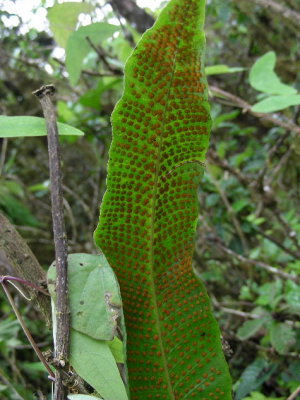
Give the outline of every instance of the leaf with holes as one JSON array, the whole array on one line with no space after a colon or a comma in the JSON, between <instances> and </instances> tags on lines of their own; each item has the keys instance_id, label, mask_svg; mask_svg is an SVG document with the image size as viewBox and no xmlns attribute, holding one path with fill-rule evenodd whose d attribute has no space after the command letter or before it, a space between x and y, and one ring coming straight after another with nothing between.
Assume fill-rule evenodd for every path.
<instances>
[{"instance_id":1,"label":"leaf with holes","mask_svg":"<svg viewBox=\"0 0 300 400\"><path fill-rule=\"evenodd\" d=\"M109 265L104 255L92 255L81 253L77 254L69 254L68 259L69 301L72 318L72 328L95 339L112 341L116 334L118 319L122 319L122 304L118 284L113 271ZM51 294L55 295L55 289L56 271L55 262L49 268L47 277L49 290Z\"/></svg>"},{"instance_id":2,"label":"leaf with holes","mask_svg":"<svg viewBox=\"0 0 300 400\"><path fill-rule=\"evenodd\" d=\"M192 270L192 258L195 230L198 213L197 189L201 179L211 124L203 60L205 41L203 29L205 0L171 0L159 17L153 28L145 33L125 66L125 92L112 114L113 135L108 170L107 189L101 208L100 221L95 233L95 240L115 270L120 284L128 336L128 363L131 400L150 399L158 398L162 400L209 399L231 400L231 384L227 366L222 352L219 329L212 313L209 299L203 284L197 280Z\"/></svg>"}]
</instances>

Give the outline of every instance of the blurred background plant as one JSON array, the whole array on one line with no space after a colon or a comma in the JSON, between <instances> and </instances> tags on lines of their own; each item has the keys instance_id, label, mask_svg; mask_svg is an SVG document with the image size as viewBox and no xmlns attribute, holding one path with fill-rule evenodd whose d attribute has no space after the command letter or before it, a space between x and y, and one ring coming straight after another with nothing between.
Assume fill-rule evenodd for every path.
<instances>
[{"instance_id":1,"label":"blurred background plant","mask_svg":"<svg viewBox=\"0 0 300 400\"><path fill-rule=\"evenodd\" d=\"M300 83L299 79L300 42L299 38L300 6L298 0L253 0L207 0L207 43L206 63L212 108L213 130L206 171L199 193L200 212L194 260L195 270L207 285L221 328L228 360L235 385L235 400L265 400L294 399L300 380L300 332L299 328L300 300L300 199ZM4 115L41 115L39 104L31 93L43 84L54 83L57 89L57 111L59 120L85 131L85 137L61 137L64 177L64 202L70 252L95 252L92 236L98 217L98 208L105 189L106 167L111 136L110 115L122 92L122 77L124 63L141 34L152 25L165 1L119 0L90 0L85 2L0 0L0 112ZM1 139L0 174L0 208L17 227L45 268L50 265L54 257L52 239L46 138ZM1 292L0 348L0 399L18 400L45 399L51 388L43 369L36 359ZM44 350L51 345L50 335L34 308L14 291L14 296L33 334ZM0 253L0 271L5 275L7 266Z\"/></svg>"}]
</instances>

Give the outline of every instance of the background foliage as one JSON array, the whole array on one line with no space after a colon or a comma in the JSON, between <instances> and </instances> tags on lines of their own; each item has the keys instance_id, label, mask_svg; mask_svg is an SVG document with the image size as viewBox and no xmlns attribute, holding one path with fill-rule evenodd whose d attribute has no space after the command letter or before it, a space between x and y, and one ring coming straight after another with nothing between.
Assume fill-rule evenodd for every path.
<instances>
[{"instance_id":1,"label":"background foliage","mask_svg":"<svg viewBox=\"0 0 300 400\"><path fill-rule=\"evenodd\" d=\"M207 62L214 124L206 171L199 193L200 212L194 259L195 268L208 287L221 327L236 391L235 400L257 400L285 398L296 389L300 379L299 335L300 294L299 286L300 250L299 180L300 175L299 78L300 43L299 38L300 7L297 0L272 1L208 0L206 25L207 41ZM98 207L105 189L107 154L111 139L110 114L122 91L122 74L124 62L143 31L150 26L164 2L156 2L157 9L142 9L130 0L92 1L74 4L64 2L48 10L50 2L42 1L32 9L32 17L48 15L41 27L27 22L19 1L2 1L0 16L0 76L1 114L41 116L39 104L30 93L44 83L54 83L58 91L57 106L59 121L73 125L86 133L85 137L62 137L66 219L69 238L69 252L95 252L92 236L98 216ZM18 227L45 268L52 263L53 255L46 142L44 137L1 139L0 178L0 207ZM34 399L33 393L41 399L48 385L43 369L37 362L1 293L0 359L0 394L3 399ZM14 294L33 334L46 350L51 344L50 337L34 309L19 296ZM7 272L0 253L1 274Z\"/></svg>"}]
</instances>

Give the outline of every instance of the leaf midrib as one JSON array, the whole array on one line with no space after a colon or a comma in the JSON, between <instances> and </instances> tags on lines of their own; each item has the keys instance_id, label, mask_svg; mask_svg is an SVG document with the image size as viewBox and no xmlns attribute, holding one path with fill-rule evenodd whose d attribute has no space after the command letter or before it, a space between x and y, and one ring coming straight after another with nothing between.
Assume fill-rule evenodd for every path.
<instances>
[{"instance_id":1,"label":"leaf midrib","mask_svg":"<svg viewBox=\"0 0 300 400\"><path fill-rule=\"evenodd\" d=\"M172 68L172 73L170 81L167 95L166 104L164 110L162 125L162 131L159 140L158 155L155 168L154 189L153 195L151 216L150 245L150 256L151 278L151 289L152 289L155 312L156 323L158 334L158 339L161 350L164 367L165 374L167 381L168 389L172 399L175 400L175 396L172 388L171 381L168 369L166 356L162 340L162 335L160 325L156 292L154 280L154 243L155 221L156 211L157 191L157 187L159 175L160 167L161 156L162 150L161 150L163 141L165 125L166 116L168 109L170 92L171 92L176 66L176 59L178 48L178 43L175 50Z\"/></svg>"}]
</instances>

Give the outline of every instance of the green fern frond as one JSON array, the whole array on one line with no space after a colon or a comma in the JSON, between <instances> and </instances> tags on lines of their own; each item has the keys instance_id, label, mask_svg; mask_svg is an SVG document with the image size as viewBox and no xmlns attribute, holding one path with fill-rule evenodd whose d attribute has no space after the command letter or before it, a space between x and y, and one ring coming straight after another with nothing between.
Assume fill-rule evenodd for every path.
<instances>
[{"instance_id":1,"label":"green fern frond","mask_svg":"<svg viewBox=\"0 0 300 400\"><path fill-rule=\"evenodd\" d=\"M195 230L198 213L197 189L201 179L211 124L203 62L205 42L203 29L205 0L171 0L163 11L152 29L146 32L125 65L125 91L112 116L113 136L108 169L107 189L101 206L100 221L95 233L95 240L116 272L120 284L128 336L128 365L131 400L143 400L147 399L170 400L198 399L227 400L231 399L230 379L227 366L222 352L219 329L212 313L208 296L202 283L197 280L192 270L192 258Z\"/></svg>"}]
</instances>

